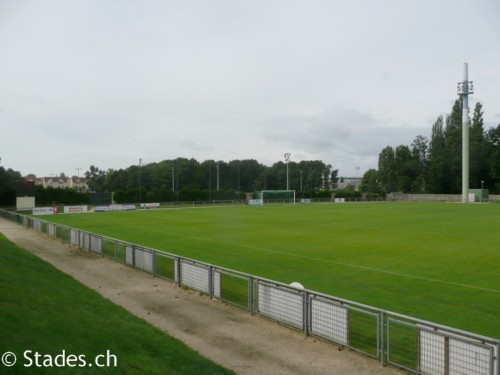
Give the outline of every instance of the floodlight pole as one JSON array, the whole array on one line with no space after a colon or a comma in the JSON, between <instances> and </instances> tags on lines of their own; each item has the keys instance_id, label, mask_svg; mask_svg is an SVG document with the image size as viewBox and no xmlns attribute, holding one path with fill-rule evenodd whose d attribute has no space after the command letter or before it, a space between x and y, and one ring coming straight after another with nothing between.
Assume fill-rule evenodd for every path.
<instances>
[{"instance_id":1,"label":"floodlight pole","mask_svg":"<svg viewBox=\"0 0 500 375\"><path fill-rule=\"evenodd\" d=\"M77 180L77 191L80 192L80 181L79 176L80 170L83 168L74 168L78 171Z\"/></svg>"},{"instance_id":2,"label":"floodlight pole","mask_svg":"<svg viewBox=\"0 0 500 375\"><path fill-rule=\"evenodd\" d=\"M212 186L211 175L211 163L212 162L208 161L208 167L209 171L208 176L208 181L209 197L209 201L213 200L212 199L212 194L211 190Z\"/></svg>"},{"instance_id":3,"label":"floodlight pole","mask_svg":"<svg viewBox=\"0 0 500 375\"><path fill-rule=\"evenodd\" d=\"M358 166L355 167L356 171L356 191L359 191L359 173L360 167Z\"/></svg>"},{"instance_id":4,"label":"floodlight pole","mask_svg":"<svg viewBox=\"0 0 500 375\"><path fill-rule=\"evenodd\" d=\"M468 63L464 63L463 72L463 81L458 83L457 91L458 95L462 97L462 104L463 108L462 117L462 203L468 203L469 199L468 197L469 189L469 128L470 122L469 117L468 98L468 94L474 94L473 82L468 80Z\"/></svg>"},{"instance_id":5,"label":"floodlight pole","mask_svg":"<svg viewBox=\"0 0 500 375\"><path fill-rule=\"evenodd\" d=\"M139 202L141 205L142 201L142 178L141 174L142 162L142 158L140 158L139 161Z\"/></svg>"},{"instance_id":6,"label":"floodlight pole","mask_svg":"<svg viewBox=\"0 0 500 375\"><path fill-rule=\"evenodd\" d=\"M175 168L173 164L171 169L172 171L172 192L175 192Z\"/></svg>"},{"instance_id":7,"label":"floodlight pole","mask_svg":"<svg viewBox=\"0 0 500 375\"><path fill-rule=\"evenodd\" d=\"M217 180L217 191L219 191L219 168L220 164L218 161L216 164Z\"/></svg>"},{"instance_id":8,"label":"floodlight pole","mask_svg":"<svg viewBox=\"0 0 500 375\"><path fill-rule=\"evenodd\" d=\"M288 152L289 153L285 153L284 156L286 164L287 170L287 190L290 190L289 185L289 165L290 155L292 155Z\"/></svg>"}]
</instances>

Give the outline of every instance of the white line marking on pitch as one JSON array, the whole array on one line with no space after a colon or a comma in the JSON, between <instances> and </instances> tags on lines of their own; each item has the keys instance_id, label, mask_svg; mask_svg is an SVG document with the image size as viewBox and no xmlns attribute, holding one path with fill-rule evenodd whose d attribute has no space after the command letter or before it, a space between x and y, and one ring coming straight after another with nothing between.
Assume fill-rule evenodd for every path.
<instances>
[{"instance_id":1,"label":"white line marking on pitch","mask_svg":"<svg viewBox=\"0 0 500 375\"><path fill-rule=\"evenodd\" d=\"M429 278L406 274L369 267L353 264L339 262L326 259L305 256L303 255L293 254L275 250L267 249L245 245L237 244L230 242L183 235L174 234L174 236L190 238L198 240L225 244L256 250L284 255L311 260L331 263L354 268L358 268L378 272L399 276L423 280L433 282L462 287L481 290L496 293L500 293L500 290L475 286L471 285L452 282Z\"/></svg>"}]
</instances>

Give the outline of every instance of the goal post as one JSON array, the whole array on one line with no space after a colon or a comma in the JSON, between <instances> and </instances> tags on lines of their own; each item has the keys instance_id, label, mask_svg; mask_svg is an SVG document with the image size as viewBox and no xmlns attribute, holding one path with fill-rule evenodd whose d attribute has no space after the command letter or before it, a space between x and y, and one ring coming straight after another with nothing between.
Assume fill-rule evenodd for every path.
<instances>
[{"instance_id":1,"label":"goal post","mask_svg":"<svg viewBox=\"0 0 500 375\"><path fill-rule=\"evenodd\" d=\"M295 194L295 190L263 190L258 193L261 205L268 204L295 204L296 200Z\"/></svg>"}]
</instances>

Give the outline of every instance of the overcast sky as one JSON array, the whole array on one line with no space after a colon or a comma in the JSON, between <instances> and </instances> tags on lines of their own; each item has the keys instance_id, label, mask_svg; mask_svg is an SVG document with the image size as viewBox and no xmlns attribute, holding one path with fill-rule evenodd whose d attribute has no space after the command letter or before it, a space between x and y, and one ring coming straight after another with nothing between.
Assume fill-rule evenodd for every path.
<instances>
[{"instance_id":1,"label":"overcast sky","mask_svg":"<svg viewBox=\"0 0 500 375\"><path fill-rule=\"evenodd\" d=\"M290 152L292 161L320 159L338 169L341 176L353 176L377 167L378 154L386 146L410 145L417 135L430 136L432 125L438 116L449 112L457 95L456 83L462 79L464 61L469 62L469 79L474 81L476 93L469 98L471 110L478 100L483 104L486 129L500 124L500 0L379 0L326 1L247 0L115 0L0 0L0 166L40 176L63 173L70 176L85 172L93 164L104 170L125 168L133 164L154 162L179 157L216 160L255 159L267 166L283 159L284 152Z\"/></svg>"}]
</instances>

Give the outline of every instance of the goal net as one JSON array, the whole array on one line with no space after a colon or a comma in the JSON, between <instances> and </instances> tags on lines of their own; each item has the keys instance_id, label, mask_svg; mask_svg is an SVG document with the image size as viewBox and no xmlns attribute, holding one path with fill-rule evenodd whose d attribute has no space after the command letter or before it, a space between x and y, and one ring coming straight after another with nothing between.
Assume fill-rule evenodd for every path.
<instances>
[{"instance_id":1,"label":"goal net","mask_svg":"<svg viewBox=\"0 0 500 375\"><path fill-rule=\"evenodd\" d=\"M265 204L286 204L288 203L295 204L295 190L261 190L257 195L260 200L260 204L264 205Z\"/></svg>"}]
</instances>

